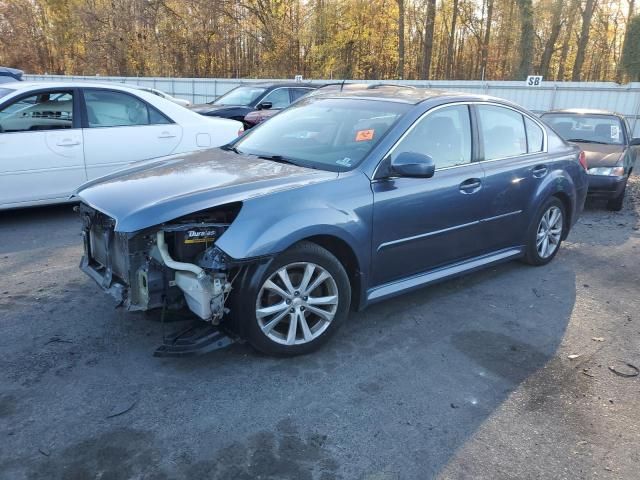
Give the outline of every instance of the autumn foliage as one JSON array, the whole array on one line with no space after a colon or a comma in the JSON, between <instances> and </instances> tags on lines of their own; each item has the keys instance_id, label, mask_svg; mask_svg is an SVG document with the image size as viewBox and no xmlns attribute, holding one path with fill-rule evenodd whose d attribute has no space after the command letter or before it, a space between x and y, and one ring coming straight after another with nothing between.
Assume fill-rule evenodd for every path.
<instances>
[{"instance_id":1,"label":"autumn foliage","mask_svg":"<svg viewBox=\"0 0 640 480\"><path fill-rule=\"evenodd\" d=\"M306 78L395 79L518 79L528 74L542 74L548 79L571 80L627 80L621 61L626 26L634 10L634 0L87 0L0 0L0 65L17 67L31 73L139 76L290 78L299 73Z\"/></svg>"}]
</instances>

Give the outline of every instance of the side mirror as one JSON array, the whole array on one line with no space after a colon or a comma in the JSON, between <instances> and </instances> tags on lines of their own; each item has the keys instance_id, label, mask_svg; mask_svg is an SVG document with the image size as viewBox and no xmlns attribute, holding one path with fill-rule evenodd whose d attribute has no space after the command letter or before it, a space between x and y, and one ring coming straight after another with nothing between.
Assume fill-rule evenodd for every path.
<instances>
[{"instance_id":1,"label":"side mirror","mask_svg":"<svg viewBox=\"0 0 640 480\"><path fill-rule=\"evenodd\" d=\"M435 164L433 160L430 156L414 152L403 152L392 159L390 167L391 173L403 177L429 178L433 176L435 172Z\"/></svg>"},{"instance_id":2,"label":"side mirror","mask_svg":"<svg viewBox=\"0 0 640 480\"><path fill-rule=\"evenodd\" d=\"M272 106L272 102L261 102L257 107L258 110L262 110L271 109L273 105Z\"/></svg>"},{"instance_id":3,"label":"side mirror","mask_svg":"<svg viewBox=\"0 0 640 480\"><path fill-rule=\"evenodd\" d=\"M630 142L630 146L640 146L640 138L635 137L637 138L632 138Z\"/></svg>"}]
</instances>

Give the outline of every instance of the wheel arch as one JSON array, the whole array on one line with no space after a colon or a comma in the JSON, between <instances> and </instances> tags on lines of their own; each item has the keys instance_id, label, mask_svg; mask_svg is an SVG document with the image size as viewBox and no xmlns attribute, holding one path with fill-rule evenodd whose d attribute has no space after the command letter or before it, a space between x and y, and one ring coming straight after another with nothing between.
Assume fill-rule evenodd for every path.
<instances>
[{"instance_id":1,"label":"wheel arch","mask_svg":"<svg viewBox=\"0 0 640 480\"><path fill-rule=\"evenodd\" d=\"M551 196L558 198L562 202L567 220L564 225L562 239L564 240L568 235L570 228L572 224L572 214L573 206L571 199L567 193L563 191L557 191Z\"/></svg>"},{"instance_id":2,"label":"wheel arch","mask_svg":"<svg viewBox=\"0 0 640 480\"><path fill-rule=\"evenodd\" d=\"M556 197L561 201L565 210L566 220L562 240L566 238L575 220L577 196L575 184L570 176L565 172L560 170L556 170L546 177L543 182L539 185L534 198L536 199L531 210L532 214L538 210L544 202L551 197Z\"/></svg>"},{"instance_id":3,"label":"wheel arch","mask_svg":"<svg viewBox=\"0 0 640 480\"><path fill-rule=\"evenodd\" d=\"M362 289L361 267L360 262L352 247L344 240L336 236L323 234L303 238L300 242L305 241L315 243L328 251L338 259L345 269L350 282L352 291L351 306L352 309L359 309L361 304L362 294Z\"/></svg>"}]
</instances>

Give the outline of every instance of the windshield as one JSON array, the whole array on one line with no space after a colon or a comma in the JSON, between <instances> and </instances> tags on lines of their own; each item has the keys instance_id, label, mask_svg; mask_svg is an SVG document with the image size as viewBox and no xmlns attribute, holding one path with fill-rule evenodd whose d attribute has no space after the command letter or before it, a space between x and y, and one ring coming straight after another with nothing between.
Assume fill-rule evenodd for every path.
<instances>
[{"instance_id":1,"label":"windshield","mask_svg":"<svg viewBox=\"0 0 640 480\"><path fill-rule=\"evenodd\" d=\"M256 87L240 86L230 91L211 103L215 105L234 105L245 106L250 104L258 97L266 91L266 88Z\"/></svg>"},{"instance_id":2,"label":"windshield","mask_svg":"<svg viewBox=\"0 0 640 480\"><path fill-rule=\"evenodd\" d=\"M545 114L541 116L563 139L569 141L587 143L591 143L615 145L621 145L625 142L622 124L619 118L613 115L585 114Z\"/></svg>"},{"instance_id":3,"label":"windshield","mask_svg":"<svg viewBox=\"0 0 640 480\"><path fill-rule=\"evenodd\" d=\"M13 92L14 90L6 88L0 88L0 98L1 98Z\"/></svg>"},{"instance_id":4,"label":"windshield","mask_svg":"<svg viewBox=\"0 0 640 480\"><path fill-rule=\"evenodd\" d=\"M238 152L272 158L281 161L286 161L303 166L333 171L345 171L353 169L366 156L389 129L411 106L406 104L384 101L352 99L333 99L316 97L301 100L264 123L248 132L235 143L234 147Z\"/></svg>"}]
</instances>

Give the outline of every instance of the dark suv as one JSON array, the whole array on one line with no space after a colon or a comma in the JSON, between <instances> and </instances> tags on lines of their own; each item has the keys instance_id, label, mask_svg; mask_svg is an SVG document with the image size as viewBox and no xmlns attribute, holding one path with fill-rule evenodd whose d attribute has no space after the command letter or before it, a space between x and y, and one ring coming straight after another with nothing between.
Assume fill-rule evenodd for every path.
<instances>
[{"instance_id":1,"label":"dark suv","mask_svg":"<svg viewBox=\"0 0 640 480\"><path fill-rule=\"evenodd\" d=\"M535 266L552 261L583 208L588 183L583 152L575 145L568 144L534 115L511 103L493 98L406 88L386 88L332 93L303 99L223 148L165 158L88 183L78 191L84 225L85 253L81 268L130 310L188 307L199 319L230 329L263 352L291 355L308 352L325 342L346 319L350 308L359 309L393 296L504 261L520 259Z\"/></svg>"},{"instance_id":2,"label":"dark suv","mask_svg":"<svg viewBox=\"0 0 640 480\"><path fill-rule=\"evenodd\" d=\"M245 122L245 116L254 111L270 109L282 109L306 94L314 90L316 86L310 84L296 83L257 83L240 85L213 101L205 104L194 105L189 108L203 115L227 118L243 122L246 128L251 128L254 124Z\"/></svg>"}]
</instances>

